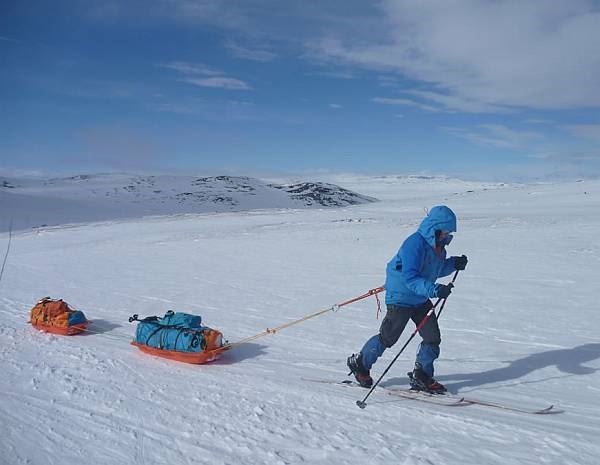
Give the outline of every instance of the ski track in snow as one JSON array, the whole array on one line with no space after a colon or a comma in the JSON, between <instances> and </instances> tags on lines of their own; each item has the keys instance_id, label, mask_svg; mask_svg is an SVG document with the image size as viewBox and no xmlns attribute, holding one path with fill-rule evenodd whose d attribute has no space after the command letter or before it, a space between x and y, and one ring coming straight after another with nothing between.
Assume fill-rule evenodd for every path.
<instances>
[{"instance_id":1,"label":"ski track in snow","mask_svg":"<svg viewBox=\"0 0 600 465\"><path fill-rule=\"evenodd\" d=\"M600 340L595 295L600 247L593 242L600 228L600 182L491 187L440 179L342 178L331 181L355 191L383 199L378 203L335 210L279 210L248 214L186 215L53 228L15 234L0 290L0 464L8 464L188 464L377 464L596 465L600 456L600 403ZM374 392L363 411L354 405L366 392L310 382L302 378L341 380L346 376L345 358L378 330L375 299L370 298L233 349L220 360L204 366L185 365L145 355L129 344L136 327L126 321L134 312L144 317L172 310L201 314L205 323L220 330L233 342L333 305L383 284L385 264L423 216L423 208L446 202L458 213L459 227L448 253L469 255L468 269L460 274L441 319L442 352L436 377L458 395L529 408L554 404L565 413L545 416L524 415L472 406L453 408L430 405ZM93 320L92 334L64 337L40 333L27 324L28 312L39 297L62 297ZM381 382L385 387L403 387L417 347L415 340ZM375 378L382 373L413 329L409 326L399 344L384 355L373 369Z\"/></svg>"}]
</instances>

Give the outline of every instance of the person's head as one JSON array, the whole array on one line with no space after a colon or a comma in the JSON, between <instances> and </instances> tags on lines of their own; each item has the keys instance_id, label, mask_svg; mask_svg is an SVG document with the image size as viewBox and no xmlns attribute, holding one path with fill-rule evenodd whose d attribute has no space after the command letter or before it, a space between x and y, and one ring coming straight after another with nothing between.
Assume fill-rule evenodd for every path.
<instances>
[{"instance_id":1,"label":"person's head","mask_svg":"<svg viewBox=\"0 0 600 465\"><path fill-rule=\"evenodd\" d=\"M450 208L444 205L431 207L427 215L423 220L418 231L427 241L432 246L449 244L452 239L451 233L457 231L457 225L456 216Z\"/></svg>"}]
</instances>

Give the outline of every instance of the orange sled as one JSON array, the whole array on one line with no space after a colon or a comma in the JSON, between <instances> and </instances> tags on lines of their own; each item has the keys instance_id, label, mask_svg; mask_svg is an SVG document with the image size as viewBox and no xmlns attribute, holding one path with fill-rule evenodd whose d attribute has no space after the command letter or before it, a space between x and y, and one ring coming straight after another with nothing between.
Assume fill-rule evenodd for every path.
<instances>
[{"instance_id":1,"label":"orange sled","mask_svg":"<svg viewBox=\"0 0 600 465\"><path fill-rule=\"evenodd\" d=\"M206 351L196 352L186 352L160 349L152 347L132 341L131 345L135 346L145 353L152 355L186 363L197 364L204 364L218 359L229 347L227 346Z\"/></svg>"},{"instance_id":2,"label":"orange sled","mask_svg":"<svg viewBox=\"0 0 600 465\"><path fill-rule=\"evenodd\" d=\"M46 332L61 335L74 335L86 331L89 324L89 320L88 322L70 326L64 327L40 324L36 324L32 323L32 326L37 329Z\"/></svg>"}]
</instances>

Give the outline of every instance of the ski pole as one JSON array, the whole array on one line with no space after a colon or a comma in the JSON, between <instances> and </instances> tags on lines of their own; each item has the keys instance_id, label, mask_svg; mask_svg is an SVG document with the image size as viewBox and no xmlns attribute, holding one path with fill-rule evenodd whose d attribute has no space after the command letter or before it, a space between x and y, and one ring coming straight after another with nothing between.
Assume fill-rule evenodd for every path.
<instances>
[{"instance_id":1,"label":"ski pole","mask_svg":"<svg viewBox=\"0 0 600 465\"><path fill-rule=\"evenodd\" d=\"M447 299L446 297L442 303L442 304L439 311L436 316L436 319L440 319L439 318L445 306ZM454 275L452 280L451 283L452 284L454 283L458 274L459 270L457 270Z\"/></svg>"},{"instance_id":2,"label":"ski pole","mask_svg":"<svg viewBox=\"0 0 600 465\"><path fill-rule=\"evenodd\" d=\"M11 245L12 237L12 232L13 218L12 215L9 224L9 232L7 249L4 258L0 272L0 280L1 282L2 278L9 253Z\"/></svg>"},{"instance_id":3,"label":"ski pole","mask_svg":"<svg viewBox=\"0 0 600 465\"><path fill-rule=\"evenodd\" d=\"M429 319L431 315L435 313L436 308L443 300L438 316L442 311L447 300L447 297L443 299L439 298L433 306L427 313L421 322L419 323L414 331L397 354L377 380L363 399L356 401L357 406L363 409L367 406L366 401L367 399L390 369L412 340ZM454 275L451 284L453 284L457 277L459 270L457 270Z\"/></svg>"}]
</instances>

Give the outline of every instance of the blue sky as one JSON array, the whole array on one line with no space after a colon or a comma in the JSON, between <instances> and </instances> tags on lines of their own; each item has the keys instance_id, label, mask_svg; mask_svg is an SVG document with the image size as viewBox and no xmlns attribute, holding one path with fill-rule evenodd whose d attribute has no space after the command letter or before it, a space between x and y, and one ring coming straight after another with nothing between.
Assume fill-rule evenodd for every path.
<instances>
[{"instance_id":1,"label":"blue sky","mask_svg":"<svg viewBox=\"0 0 600 465\"><path fill-rule=\"evenodd\" d=\"M419 173L460 175L464 177L499 178L600 175L600 2L580 0L550 1L429 1L169 0L121 1L61 0L55 1L3 1L0 10L0 172L7 174L113 171L223 172L245 174L336 172L408 174Z\"/></svg>"}]
</instances>

